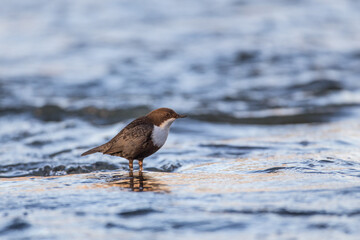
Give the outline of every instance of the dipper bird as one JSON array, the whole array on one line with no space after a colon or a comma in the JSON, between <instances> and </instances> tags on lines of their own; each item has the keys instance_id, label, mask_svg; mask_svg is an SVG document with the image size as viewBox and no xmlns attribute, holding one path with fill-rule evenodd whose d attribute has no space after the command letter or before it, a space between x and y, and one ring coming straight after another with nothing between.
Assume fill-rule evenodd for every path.
<instances>
[{"instance_id":1,"label":"dipper bird","mask_svg":"<svg viewBox=\"0 0 360 240\"><path fill-rule=\"evenodd\" d=\"M142 117L137 118L120 131L117 135L108 142L104 144L84 152L81 156L92 154L98 152L105 154L122 157L128 160L130 171L133 171L133 160L138 160L141 173L143 169L143 160L157 151L163 146L167 138L171 124L177 119L186 117L186 115L179 115L174 110L167 108L159 108Z\"/></svg>"}]
</instances>

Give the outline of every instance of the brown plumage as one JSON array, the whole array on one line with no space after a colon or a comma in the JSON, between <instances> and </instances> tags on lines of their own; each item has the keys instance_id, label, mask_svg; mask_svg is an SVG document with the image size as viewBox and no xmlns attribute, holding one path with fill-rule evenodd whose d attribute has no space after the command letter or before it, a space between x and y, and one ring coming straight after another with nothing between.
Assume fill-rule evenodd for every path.
<instances>
[{"instance_id":1,"label":"brown plumage","mask_svg":"<svg viewBox=\"0 0 360 240\"><path fill-rule=\"evenodd\" d=\"M129 160L129 165L131 172L133 167L133 160L135 159L139 161L140 171L142 171L142 163L143 159L151 155L160 149L162 145L157 145L153 133L155 127L161 131L168 131L168 129L173 121L178 118L187 117L184 115L180 115L171 109L167 108L159 108L142 117L137 118L120 131L117 135L108 142L104 144L84 152L81 156L92 154L98 152L105 154L122 157ZM167 134L166 132L166 136L160 136L166 140ZM167 129L162 126L165 122Z\"/></svg>"}]
</instances>

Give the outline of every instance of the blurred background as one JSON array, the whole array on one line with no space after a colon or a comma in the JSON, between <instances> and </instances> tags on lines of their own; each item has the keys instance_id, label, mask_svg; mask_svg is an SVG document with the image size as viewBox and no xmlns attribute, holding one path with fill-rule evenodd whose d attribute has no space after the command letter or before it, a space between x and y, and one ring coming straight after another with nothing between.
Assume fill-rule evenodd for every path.
<instances>
[{"instance_id":1,"label":"blurred background","mask_svg":"<svg viewBox=\"0 0 360 240\"><path fill-rule=\"evenodd\" d=\"M194 118L207 121L258 124L312 122L329 121L332 116L345 107L359 104L360 31L357 1L263 1L183 1L179 3L171 1L75 1L4 1L1 11L0 40L1 114L28 114L33 118L49 121L58 121L70 118L78 118L96 124L110 124L145 113L160 106L166 106L191 114Z\"/></svg>"},{"instance_id":2,"label":"blurred background","mask_svg":"<svg viewBox=\"0 0 360 240\"><path fill-rule=\"evenodd\" d=\"M185 236L202 238L240 236L259 239L289 237L297 238L302 233L313 239L325 233L342 239L358 236L360 184L359 138L360 74L360 2L355 0L274 0L216 0L180 1L158 0L139 1L117 0L27 0L2 0L0 10L0 176L2 180L1 207L0 236L15 240L19 237L61 239L67 236L76 239L116 236L120 233L135 239L151 236L155 238ZM134 183L121 183L115 192L101 189L77 192L79 181L86 185L108 183L114 180L98 177L84 180L73 173L109 173L115 170L127 171L127 161L99 154L80 159L81 153L108 140L133 119L160 107L168 107L191 117L174 123L168 141L163 150L145 160L144 167L148 174L148 195L134 195ZM41 184L30 180L35 176L65 176L69 178L52 178L55 186L74 186L64 189L42 192ZM163 191L158 186L169 182L169 173L173 182ZM258 225L267 226L268 232L263 232ZM188 213L197 215L196 219L189 219ZM130 216L131 221L116 223ZM68 219L61 223L54 219ZM79 228L75 235L73 226ZM134 211L128 213L129 205ZM162 195L153 192L167 192Z\"/></svg>"}]
</instances>

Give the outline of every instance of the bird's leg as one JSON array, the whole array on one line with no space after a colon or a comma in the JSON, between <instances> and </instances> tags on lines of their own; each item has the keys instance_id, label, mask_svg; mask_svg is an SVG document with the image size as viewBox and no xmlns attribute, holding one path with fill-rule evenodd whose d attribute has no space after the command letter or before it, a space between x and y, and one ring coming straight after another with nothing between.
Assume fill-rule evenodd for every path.
<instances>
[{"instance_id":1,"label":"bird's leg","mask_svg":"<svg viewBox=\"0 0 360 240\"><path fill-rule=\"evenodd\" d=\"M141 172L142 174L143 168L143 159L139 159L138 161L139 165L139 172Z\"/></svg>"},{"instance_id":2,"label":"bird's leg","mask_svg":"<svg viewBox=\"0 0 360 240\"><path fill-rule=\"evenodd\" d=\"M133 159L129 159L129 167L131 173L133 170Z\"/></svg>"}]
</instances>

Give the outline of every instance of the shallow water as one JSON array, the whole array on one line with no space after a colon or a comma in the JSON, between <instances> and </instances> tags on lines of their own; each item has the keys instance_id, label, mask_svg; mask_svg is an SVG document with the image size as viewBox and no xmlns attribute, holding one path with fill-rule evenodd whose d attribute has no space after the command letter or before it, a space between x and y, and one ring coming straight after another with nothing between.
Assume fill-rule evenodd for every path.
<instances>
[{"instance_id":1,"label":"shallow water","mask_svg":"<svg viewBox=\"0 0 360 240\"><path fill-rule=\"evenodd\" d=\"M181 1L181 7L168 0L147 1L140 4L135 1L75 1L12 0L3 2L0 14L0 239L98 239L102 238L163 239L221 239L225 238L268 239L357 239L360 234L360 100L360 4L356 1L241 1ZM80 157L81 153L108 140L134 118L163 105L190 117L174 122L166 145L159 152L144 160L144 175L129 176L127 160L98 154Z\"/></svg>"}]
</instances>

